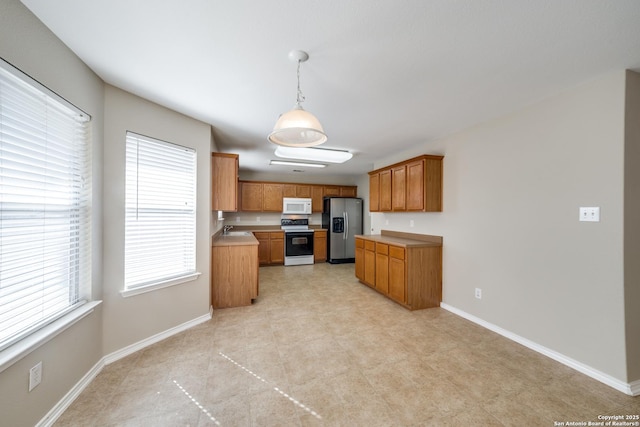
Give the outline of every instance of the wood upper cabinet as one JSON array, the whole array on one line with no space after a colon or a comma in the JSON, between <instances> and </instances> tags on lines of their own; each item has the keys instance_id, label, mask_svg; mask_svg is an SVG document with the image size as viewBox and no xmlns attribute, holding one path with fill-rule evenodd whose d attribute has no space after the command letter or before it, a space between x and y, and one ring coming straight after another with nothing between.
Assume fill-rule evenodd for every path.
<instances>
[{"instance_id":1,"label":"wood upper cabinet","mask_svg":"<svg viewBox=\"0 0 640 427\"><path fill-rule=\"evenodd\" d=\"M282 212L283 206L283 184L273 183L263 183L263 195L262 212Z\"/></svg>"},{"instance_id":2,"label":"wood upper cabinet","mask_svg":"<svg viewBox=\"0 0 640 427\"><path fill-rule=\"evenodd\" d=\"M379 173L380 177L379 194L379 210L384 212L385 211L392 211L392 200L391 169L387 170L384 170Z\"/></svg>"},{"instance_id":3,"label":"wood upper cabinet","mask_svg":"<svg viewBox=\"0 0 640 427\"><path fill-rule=\"evenodd\" d=\"M239 210L243 211L266 212L282 212L283 197L312 198L312 213L322 212L323 208L323 196L351 197L356 197L357 193L357 186L337 186L317 184L305 184L273 182L239 181L237 186L240 201L236 202Z\"/></svg>"},{"instance_id":4,"label":"wood upper cabinet","mask_svg":"<svg viewBox=\"0 0 640 427\"><path fill-rule=\"evenodd\" d=\"M321 186L311 186L312 209L312 213L323 212L323 196L324 188Z\"/></svg>"},{"instance_id":5,"label":"wood upper cabinet","mask_svg":"<svg viewBox=\"0 0 640 427\"><path fill-rule=\"evenodd\" d=\"M263 208L263 187L262 183L246 182L241 182L240 188L241 198L241 211L256 211L260 212Z\"/></svg>"},{"instance_id":6,"label":"wood upper cabinet","mask_svg":"<svg viewBox=\"0 0 640 427\"><path fill-rule=\"evenodd\" d=\"M406 190L407 186L406 175L406 166L403 165L392 168L391 173L391 185L392 189L391 193L392 211L406 211Z\"/></svg>"},{"instance_id":7,"label":"wood upper cabinet","mask_svg":"<svg viewBox=\"0 0 640 427\"><path fill-rule=\"evenodd\" d=\"M369 208L370 212L376 212L380 211L380 173L373 173L375 174L370 174L369 179L369 190L370 194L369 203Z\"/></svg>"},{"instance_id":8,"label":"wood upper cabinet","mask_svg":"<svg viewBox=\"0 0 640 427\"><path fill-rule=\"evenodd\" d=\"M327 258L327 229L315 229L314 232L314 263L325 262Z\"/></svg>"},{"instance_id":9,"label":"wood upper cabinet","mask_svg":"<svg viewBox=\"0 0 640 427\"><path fill-rule=\"evenodd\" d=\"M237 192L238 174L238 160L239 158L237 154L221 153L212 153L211 163L212 173L212 210L232 212L238 210L237 202L238 198Z\"/></svg>"},{"instance_id":10,"label":"wood upper cabinet","mask_svg":"<svg viewBox=\"0 0 640 427\"><path fill-rule=\"evenodd\" d=\"M442 212L442 170L443 156L423 155L418 157L370 172L370 209L372 212L407 211ZM371 201L377 201L377 208Z\"/></svg>"}]
</instances>

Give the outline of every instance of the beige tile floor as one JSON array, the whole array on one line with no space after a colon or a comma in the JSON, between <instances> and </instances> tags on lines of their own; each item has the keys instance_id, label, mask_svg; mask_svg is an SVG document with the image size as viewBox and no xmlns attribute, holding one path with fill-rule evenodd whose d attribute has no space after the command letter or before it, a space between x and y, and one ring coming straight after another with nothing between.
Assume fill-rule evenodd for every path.
<instances>
[{"instance_id":1,"label":"beige tile floor","mask_svg":"<svg viewBox=\"0 0 640 427\"><path fill-rule=\"evenodd\" d=\"M352 264L339 265L320 264L308 266L260 268L260 296L251 307L216 310L211 320L107 366L58 420L55 426L447 426L552 426L569 421L598 421L598 415L640 414L640 397L632 398L541 355L439 308L410 312L356 281Z\"/></svg>"}]
</instances>

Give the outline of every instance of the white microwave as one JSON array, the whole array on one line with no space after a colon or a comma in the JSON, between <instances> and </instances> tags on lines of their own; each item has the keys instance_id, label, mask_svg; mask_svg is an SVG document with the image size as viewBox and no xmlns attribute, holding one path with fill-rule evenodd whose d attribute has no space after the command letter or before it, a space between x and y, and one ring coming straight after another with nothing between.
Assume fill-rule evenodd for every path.
<instances>
[{"instance_id":1,"label":"white microwave","mask_svg":"<svg viewBox=\"0 0 640 427\"><path fill-rule=\"evenodd\" d=\"M308 198L283 198L283 214L312 214L312 199Z\"/></svg>"}]
</instances>

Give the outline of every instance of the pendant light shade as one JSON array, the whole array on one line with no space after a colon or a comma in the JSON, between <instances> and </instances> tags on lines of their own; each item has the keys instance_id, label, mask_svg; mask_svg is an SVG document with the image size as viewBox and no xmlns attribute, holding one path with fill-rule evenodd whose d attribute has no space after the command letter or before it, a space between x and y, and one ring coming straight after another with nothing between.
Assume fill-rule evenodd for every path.
<instances>
[{"instance_id":1,"label":"pendant light shade","mask_svg":"<svg viewBox=\"0 0 640 427\"><path fill-rule=\"evenodd\" d=\"M268 136L269 141L278 145L292 147L310 147L320 145L327 141L327 137L318 119L312 114L303 109L301 104L305 99L300 88L300 64L310 58L306 52L295 50L289 53L289 58L297 63L297 76L298 82L296 103L293 109L281 115L277 121L272 132Z\"/></svg>"},{"instance_id":2,"label":"pendant light shade","mask_svg":"<svg viewBox=\"0 0 640 427\"><path fill-rule=\"evenodd\" d=\"M293 109L281 115L275 124L273 132L268 137L271 142L279 145L293 147L310 147L322 144L327 141L327 137L324 132L322 126L316 117L312 114L306 111L297 103Z\"/></svg>"}]
</instances>

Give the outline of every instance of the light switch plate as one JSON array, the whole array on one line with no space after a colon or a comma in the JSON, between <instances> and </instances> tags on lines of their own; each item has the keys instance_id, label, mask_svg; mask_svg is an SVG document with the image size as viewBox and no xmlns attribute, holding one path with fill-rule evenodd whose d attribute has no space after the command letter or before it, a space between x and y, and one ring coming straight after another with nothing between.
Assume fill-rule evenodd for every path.
<instances>
[{"instance_id":1,"label":"light switch plate","mask_svg":"<svg viewBox=\"0 0 640 427\"><path fill-rule=\"evenodd\" d=\"M594 222L600 222L600 207L580 207L579 212L579 221Z\"/></svg>"}]
</instances>

